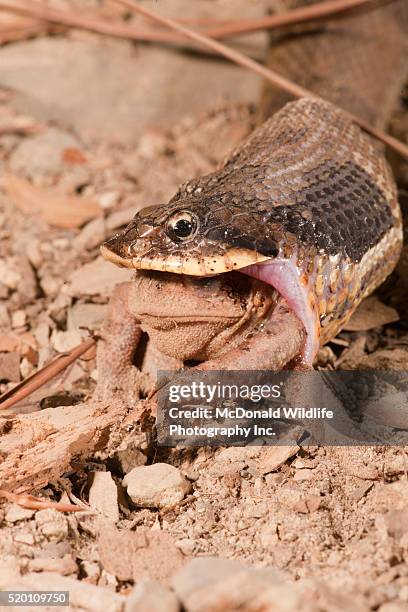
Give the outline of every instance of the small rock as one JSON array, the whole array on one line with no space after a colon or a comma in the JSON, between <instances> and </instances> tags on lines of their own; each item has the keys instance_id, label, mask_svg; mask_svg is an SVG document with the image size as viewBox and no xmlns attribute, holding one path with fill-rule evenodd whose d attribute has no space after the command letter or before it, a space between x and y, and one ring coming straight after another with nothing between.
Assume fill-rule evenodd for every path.
<instances>
[{"instance_id":1,"label":"small rock","mask_svg":"<svg viewBox=\"0 0 408 612\"><path fill-rule=\"evenodd\" d=\"M21 274L15 269L13 267L11 262L7 262L4 260L0 260L0 276L2 283L10 289L17 289L18 285L21 280Z\"/></svg>"},{"instance_id":2,"label":"small rock","mask_svg":"<svg viewBox=\"0 0 408 612\"><path fill-rule=\"evenodd\" d=\"M294 473L293 480L296 481L302 481L309 480L313 478L313 470L309 469L299 469L301 470L296 470L295 475Z\"/></svg>"},{"instance_id":3,"label":"small rock","mask_svg":"<svg viewBox=\"0 0 408 612\"><path fill-rule=\"evenodd\" d=\"M104 260L101 256L92 262L86 264L77 270L70 276L68 284L64 287L63 291L72 297L90 296L95 295L107 297L111 295L115 285L122 282L131 280L134 274L132 270L119 268Z\"/></svg>"},{"instance_id":4,"label":"small rock","mask_svg":"<svg viewBox=\"0 0 408 612\"><path fill-rule=\"evenodd\" d=\"M191 486L189 482L177 468L168 464L162 463L158 463L148 466L143 466L137 467L127 474L123 480L123 484L127 487L128 494L136 505L144 507L159 508L166 508L174 506L183 499L186 494L190 491Z\"/></svg>"},{"instance_id":5,"label":"small rock","mask_svg":"<svg viewBox=\"0 0 408 612\"><path fill-rule=\"evenodd\" d=\"M16 504L11 504L8 508L5 515L5 519L7 522L14 523L32 518L35 513L34 510L27 509L20 506Z\"/></svg>"},{"instance_id":6,"label":"small rock","mask_svg":"<svg viewBox=\"0 0 408 612\"><path fill-rule=\"evenodd\" d=\"M74 331L60 331L54 330L51 336L51 342L56 351L62 353L68 352L80 344L82 340L80 332L76 330Z\"/></svg>"},{"instance_id":7,"label":"small rock","mask_svg":"<svg viewBox=\"0 0 408 612\"><path fill-rule=\"evenodd\" d=\"M157 582L150 580L143 580L138 584L134 590L128 597L125 607L125 612L179 612L180 606L177 598L174 593Z\"/></svg>"},{"instance_id":8,"label":"small rock","mask_svg":"<svg viewBox=\"0 0 408 612\"><path fill-rule=\"evenodd\" d=\"M0 353L0 381L15 382L20 382L20 358L19 353L15 352L9 353Z\"/></svg>"},{"instance_id":9,"label":"small rock","mask_svg":"<svg viewBox=\"0 0 408 612\"><path fill-rule=\"evenodd\" d=\"M379 476L378 474L378 470L375 466L369 465L360 465L362 464L357 465L351 464L352 465L346 466L346 470L347 474L351 475L363 480L378 480Z\"/></svg>"},{"instance_id":10,"label":"small rock","mask_svg":"<svg viewBox=\"0 0 408 612\"><path fill-rule=\"evenodd\" d=\"M49 275L50 274L45 274L40 281L40 285L45 294L50 297L53 297L57 295L60 289L61 285L61 281L53 276Z\"/></svg>"},{"instance_id":11,"label":"small rock","mask_svg":"<svg viewBox=\"0 0 408 612\"><path fill-rule=\"evenodd\" d=\"M69 309L67 320L67 328L70 332L78 330L80 328L84 328L94 330L100 329L106 315L107 309L107 305L95 304L83 304L77 303Z\"/></svg>"},{"instance_id":12,"label":"small rock","mask_svg":"<svg viewBox=\"0 0 408 612\"><path fill-rule=\"evenodd\" d=\"M26 322L26 313L22 310L18 310L12 313L12 328L17 328L25 326Z\"/></svg>"},{"instance_id":13,"label":"small rock","mask_svg":"<svg viewBox=\"0 0 408 612\"><path fill-rule=\"evenodd\" d=\"M64 515L53 509L45 509L37 512L35 518L40 530L47 538L60 541L68 536L68 523L66 518Z\"/></svg>"},{"instance_id":14,"label":"small rock","mask_svg":"<svg viewBox=\"0 0 408 612\"><path fill-rule=\"evenodd\" d=\"M264 475L276 470L283 465L286 461L297 453L300 448L296 445L291 446L269 446L261 450L263 451L258 461L258 470Z\"/></svg>"},{"instance_id":15,"label":"small rock","mask_svg":"<svg viewBox=\"0 0 408 612\"><path fill-rule=\"evenodd\" d=\"M23 358L20 364L20 373L22 378L24 379L31 375L33 373L34 369L34 368L33 364L29 362L27 358Z\"/></svg>"},{"instance_id":16,"label":"small rock","mask_svg":"<svg viewBox=\"0 0 408 612\"><path fill-rule=\"evenodd\" d=\"M43 321L39 323L34 331L34 335L36 340L41 348L48 347L49 343L50 330L50 326L47 322Z\"/></svg>"},{"instance_id":17,"label":"small rock","mask_svg":"<svg viewBox=\"0 0 408 612\"><path fill-rule=\"evenodd\" d=\"M29 571L38 572L48 571L57 573L64 576L72 575L77 573L78 568L71 556L67 555L60 559L56 558L36 558L29 561L28 566Z\"/></svg>"},{"instance_id":18,"label":"small rock","mask_svg":"<svg viewBox=\"0 0 408 612\"><path fill-rule=\"evenodd\" d=\"M408 532L408 506L400 510L390 510L384 517L385 525L386 525L388 534L396 539L400 539L404 534Z\"/></svg>"},{"instance_id":19,"label":"small rock","mask_svg":"<svg viewBox=\"0 0 408 612\"><path fill-rule=\"evenodd\" d=\"M14 535L14 541L18 543L25 544L30 546L34 545L35 541L34 535L32 533L26 532L21 532Z\"/></svg>"},{"instance_id":20,"label":"small rock","mask_svg":"<svg viewBox=\"0 0 408 612\"><path fill-rule=\"evenodd\" d=\"M97 200L102 209L107 209L112 208L118 203L120 195L119 192L114 191L110 191L98 195Z\"/></svg>"},{"instance_id":21,"label":"small rock","mask_svg":"<svg viewBox=\"0 0 408 612\"><path fill-rule=\"evenodd\" d=\"M116 484L112 477L110 472L98 471L90 474L92 482L89 492L89 502L90 506L112 521L116 523L119 519L118 492Z\"/></svg>"}]
</instances>

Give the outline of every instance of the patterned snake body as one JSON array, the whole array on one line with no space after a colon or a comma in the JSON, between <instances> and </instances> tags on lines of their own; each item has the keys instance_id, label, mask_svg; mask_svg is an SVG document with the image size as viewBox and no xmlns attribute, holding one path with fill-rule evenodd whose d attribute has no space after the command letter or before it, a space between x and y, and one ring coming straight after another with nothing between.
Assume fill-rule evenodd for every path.
<instances>
[{"instance_id":1,"label":"patterned snake body","mask_svg":"<svg viewBox=\"0 0 408 612\"><path fill-rule=\"evenodd\" d=\"M104 256L117 264L140 269L156 270L198 276L208 276L238 270L274 286L294 311L306 329L307 339L303 352L304 361L311 364L320 344L326 342L338 332L364 297L376 288L396 266L402 246L402 226L396 187L389 167L379 146L350 121L347 115L330 102L306 98L286 105L258 128L214 173L185 183L168 204L142 209L125 230L105 243L101 249ZM311 71L314 90L380 126L384 123L389 99L399 91L407 57L401 56L401 49L406 50L401 24L408 24L408 8L404 0L396 2L382 9L380 29L377 11L342 21L340 26L356 36L361 45L354 44L354 64L351 70L374 97L369 99L354 87L352 79L338 85L338 73L331 87L324 70L320 68L318 77ZM333 37L328 23L320 38L313 29L285 36L272 46L270 62L280 61L280 73L286 67L287 77L300 70L298 60L304 51L302 66L310 55L328 48L328 39L339 58L341 49L350 47L344 31ZM375 41L383 63L391 62L393 69L376 76L368 72L367 45L372 49ZM263 107L271 110L277 99L265 95ZM394 37L385 37L390 48L383 52L384 30ZM364 57L365 71L358 62L359 52Z\"/></svg>"}]
</instances>

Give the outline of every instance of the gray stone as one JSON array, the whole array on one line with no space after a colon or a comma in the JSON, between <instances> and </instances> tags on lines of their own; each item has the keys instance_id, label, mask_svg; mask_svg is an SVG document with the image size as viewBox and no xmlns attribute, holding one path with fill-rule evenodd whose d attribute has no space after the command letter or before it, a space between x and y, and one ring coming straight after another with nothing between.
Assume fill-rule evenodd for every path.
<instances>
[{"instance_id":1,"label":"gray stone","mask_svg":"<svg viewBox=\"0 0 408 612\"><path fill-rule=\"evenodd\" d=\"M127 487L128 494L136 505L144 507L162 508L171 507L175 505L183 499L186 493L190 491L191 486L189 482L177 468L168 464L162 463L157 463L152 465L136 467L127 474L123 480L123 484Z\"/></svg>"}]
</instances>

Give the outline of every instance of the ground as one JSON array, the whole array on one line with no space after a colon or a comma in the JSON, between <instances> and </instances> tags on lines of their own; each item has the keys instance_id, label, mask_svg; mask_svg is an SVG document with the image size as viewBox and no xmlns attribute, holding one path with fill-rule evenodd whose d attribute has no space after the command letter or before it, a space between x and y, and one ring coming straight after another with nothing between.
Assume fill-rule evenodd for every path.
<instances>
[{"instance_id":1,"label":"ground","mask_svg":"<svg viewBox=\"0 0 408 612\"><path fill-rule=\"evenodd\" d=\"M31 511L5 499L0 508L0 589L13 587L70 590L72 610L122 610L128 598L128 610L177 610L181 601L185 610L378 610L392 612L408 611L408 486L406 457L404 447L333 448L299 447L171 450L158 448L122 414L124 426L110 427L110 438L86 457L70 447L68 466L45 487L32 491L44 500L88 504L92 510L66 514L51 508ZM127 223L142 206L168 201L183 180L211 171L253 128L261 84L256 77L213 58L162 47L143 46L74 29L0 46L0 392L5 392L100 328L114 284L130 278L132 273L104 262L99 255L99 243ZM403 283L394 276L362 310L346 331L319 352L318 367L332 369L408 369L408 341ZM72 365L2 416L7 424L11 413L32 414L74 405L79 420L91 401L97 378L94 346ZM227 2L200 3L200 11L221 19L231 14ZM262 36L239 43L260 57L266 40ZM118 19L123 12L109 4L102 5L109 19ZM216 557L237 561L237 565L222 565L201 558ZM200 557L204 563L191 571L191 559ZM100 3L88 1L89 11L100 12ZM76 2L52 2L56 8L68 8ZM264 8L255 3L247 9L251 15ZM395 123L401 131L402 109ZM0 441L1 458L8 450ZM5 441L8 425L1 425ZM146 576L155 582L140 584Z\"/></svg>"}]
</instances>

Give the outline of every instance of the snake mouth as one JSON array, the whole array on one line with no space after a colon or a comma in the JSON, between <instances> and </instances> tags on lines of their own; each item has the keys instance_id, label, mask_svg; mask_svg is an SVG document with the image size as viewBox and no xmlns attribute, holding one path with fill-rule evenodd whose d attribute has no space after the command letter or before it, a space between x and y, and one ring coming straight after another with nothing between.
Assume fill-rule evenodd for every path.
<instances>
[{"instance_id":1,"label":"snake mouth","mask_svg":"<svg viewBox=\"0 0 408 612\"><path fill-rule=\"evenodd\" d=\"M178 255L155 256L147 254L133 257L124 255L117 249L112 241L107 241L100 248L102 256L107 260L119 266L139 270L144 270L173 273L200 277L213 276L240 269L252 265L268 261L271 258L254 251L247 249L231 248L226 253L197 257L186 255L183 258Z\"/></svg>"},{"instance_id":2,"label":"snake mouth","mask_svg":"<svg viewBox=\"0 0 408 612\"><path fill-rule=\"evenodd\" d=\"M319 347L319 322L317 310L310 300L311 294L310 288L302 283L294 261L280 257L270 258L252 250L233 248L221 255L195 257L170 255L162 257L151 257L147 255L136 257L125 257L111 248L111 244L106 243L101 247L102 255L108 260L119 265L138 270L145 270L197 277L215 276L234 271L250 276L274 288L301 322L306 331L307 337L302 356L305 362L311 365Z\"/></svg>"}]
</instances>

